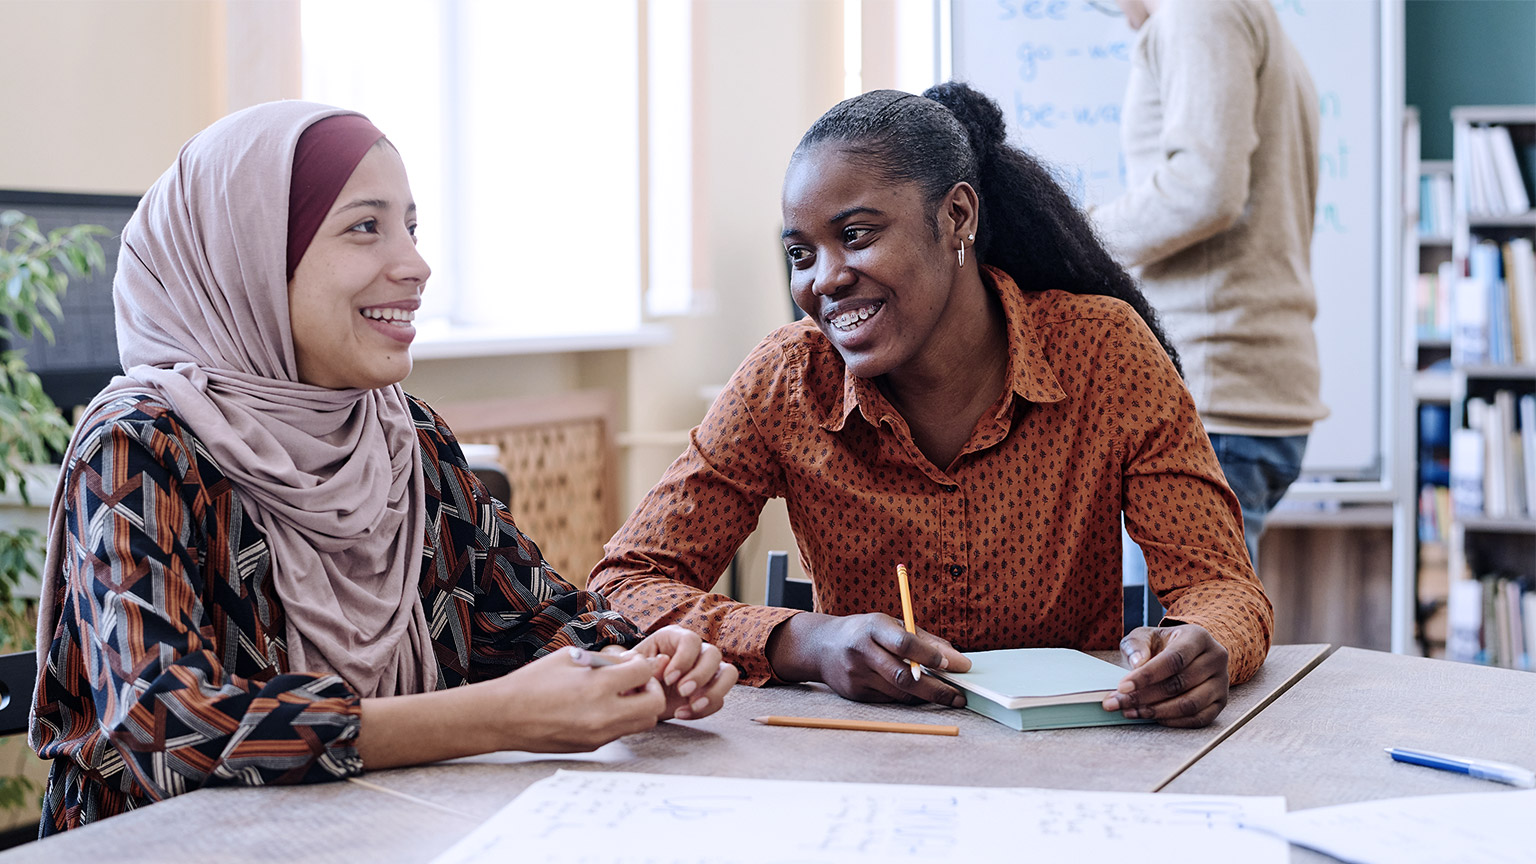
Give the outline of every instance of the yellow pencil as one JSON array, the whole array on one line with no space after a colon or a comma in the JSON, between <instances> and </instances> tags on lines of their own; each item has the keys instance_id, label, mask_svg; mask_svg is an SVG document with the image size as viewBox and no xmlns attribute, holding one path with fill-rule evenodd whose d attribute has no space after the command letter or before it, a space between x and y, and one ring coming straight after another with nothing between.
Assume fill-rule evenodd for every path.
<instances>
[{"instance_id":1,"label":"yellow pencil","mask_svg":"<svg viewBox=\"0 0 1536 864\"><path fill-rule=\"evenodd\" d=\"M855 720L838 718L825 718L777 716L752 717L753 721L764 725L783 726L858 731L868 731L951 736L959 736L958 726L950 725Z\"/></svg>"},{"instance_id":2,"label":"yellow pencil","mask_svg":"<svg viewBox=\"0 0 1536 864\"><path fill-rule=\"evenodd\" d=\"M897 564L897 574L905 628L909 634L916 634L907 570L904 564ZM909 660L910 667L915 681L920 680L922 667L918 662Z\"/></svg>"}]
</instances>

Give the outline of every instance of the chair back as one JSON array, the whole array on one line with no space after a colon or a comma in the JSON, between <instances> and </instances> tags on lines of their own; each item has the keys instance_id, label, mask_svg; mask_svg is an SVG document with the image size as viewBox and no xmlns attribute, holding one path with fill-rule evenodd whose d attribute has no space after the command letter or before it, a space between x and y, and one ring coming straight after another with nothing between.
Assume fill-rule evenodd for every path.
<instances>
[{"instance_id":1,"label":"chair back","mask_svg":"<svg viewBox=\"0 0 1536 864\"><path fill-rule=\"evenodd\" d=\"M27 732L33 692L36 685L37 668L35 651L27 651L0 655L0 737Z\"/></svg>"},{"instance_id":2,"label":"chair back","mask_svg":"<svg viewBox=\"0 0 1536 864\"><path fill-rule=\"evenodd\" d=\"M765 605L809 611L814 610L814 597L812 583L804 580L790 580L787 575L788 552L783 551L769 551L767 558L767 572Z\"/></svg>"}]
</instances>

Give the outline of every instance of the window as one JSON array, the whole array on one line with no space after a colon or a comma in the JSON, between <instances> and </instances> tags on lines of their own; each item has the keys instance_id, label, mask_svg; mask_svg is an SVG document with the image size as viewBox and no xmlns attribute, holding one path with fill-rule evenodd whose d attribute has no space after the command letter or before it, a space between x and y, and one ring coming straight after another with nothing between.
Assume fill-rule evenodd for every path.
<instances>
[{"instance_id":1,"label":"window","mask_svg":"<svg viewBox=\"0 0 1536 864\"><path fill-rule=\"evenodd\" d=\"M360 110L387 133L403 155L421 216L420 247L434 271L418 321L422 343L483 339L539 339L631 333L641 325L641 133L640 18L637 4L511 3L487 0L305 0L301 14L305 98ZM687 261L692 249L666 251Z\"/></svg>"}]
</instances>

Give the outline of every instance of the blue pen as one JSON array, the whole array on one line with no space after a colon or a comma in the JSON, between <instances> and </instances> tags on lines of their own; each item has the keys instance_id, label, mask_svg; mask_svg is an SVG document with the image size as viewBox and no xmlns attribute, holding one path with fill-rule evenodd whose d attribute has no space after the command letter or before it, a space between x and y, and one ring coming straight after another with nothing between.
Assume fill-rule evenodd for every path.
<instances>
[{"instance_id":1,"label":"blue pen","mask_svg":"<svg viewBox=\"0 0 1536 864\"><path fill-rule=\"evenodd\" d=\"M1396 761L1464 774L1480 779L1491 780L1519 787L1530 788L1536 787L1536 773L1517 765L1447 755L1403 748L1386 748L1386 752Z\"/></svg>"}]
</instances>

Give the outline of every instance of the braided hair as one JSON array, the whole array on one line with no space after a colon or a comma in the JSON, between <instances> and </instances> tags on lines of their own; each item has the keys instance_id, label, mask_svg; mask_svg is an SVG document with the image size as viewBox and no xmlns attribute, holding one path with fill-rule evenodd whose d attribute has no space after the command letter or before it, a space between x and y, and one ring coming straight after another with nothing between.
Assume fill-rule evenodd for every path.
<instances>
[{"instance_id":1,"label":"braided hair","mask_svg":"<svg viewBox=\"0 0 1536 864\"><path fill-rule=\"evenodd\" d=\"M1077 294L1110 296L1128 303L1141 317L1182 375L1179 357L1138 285L1101 245L1087 219L1041 163L1029 154L1006 143L1003 114L994 100L963 83L951 82L931 87L920 96L893 90L876 90L846 100L831 108L808 129L797 147L797 154L825 142L835 142L840 150L858 156L889 181L916 183L923 192L931 231L938 237L937 204L957 182L970 183L981 201L973 253L978 261L1004 270L1025 292L1058 289Z\"/></svg>"}]
</instances>

